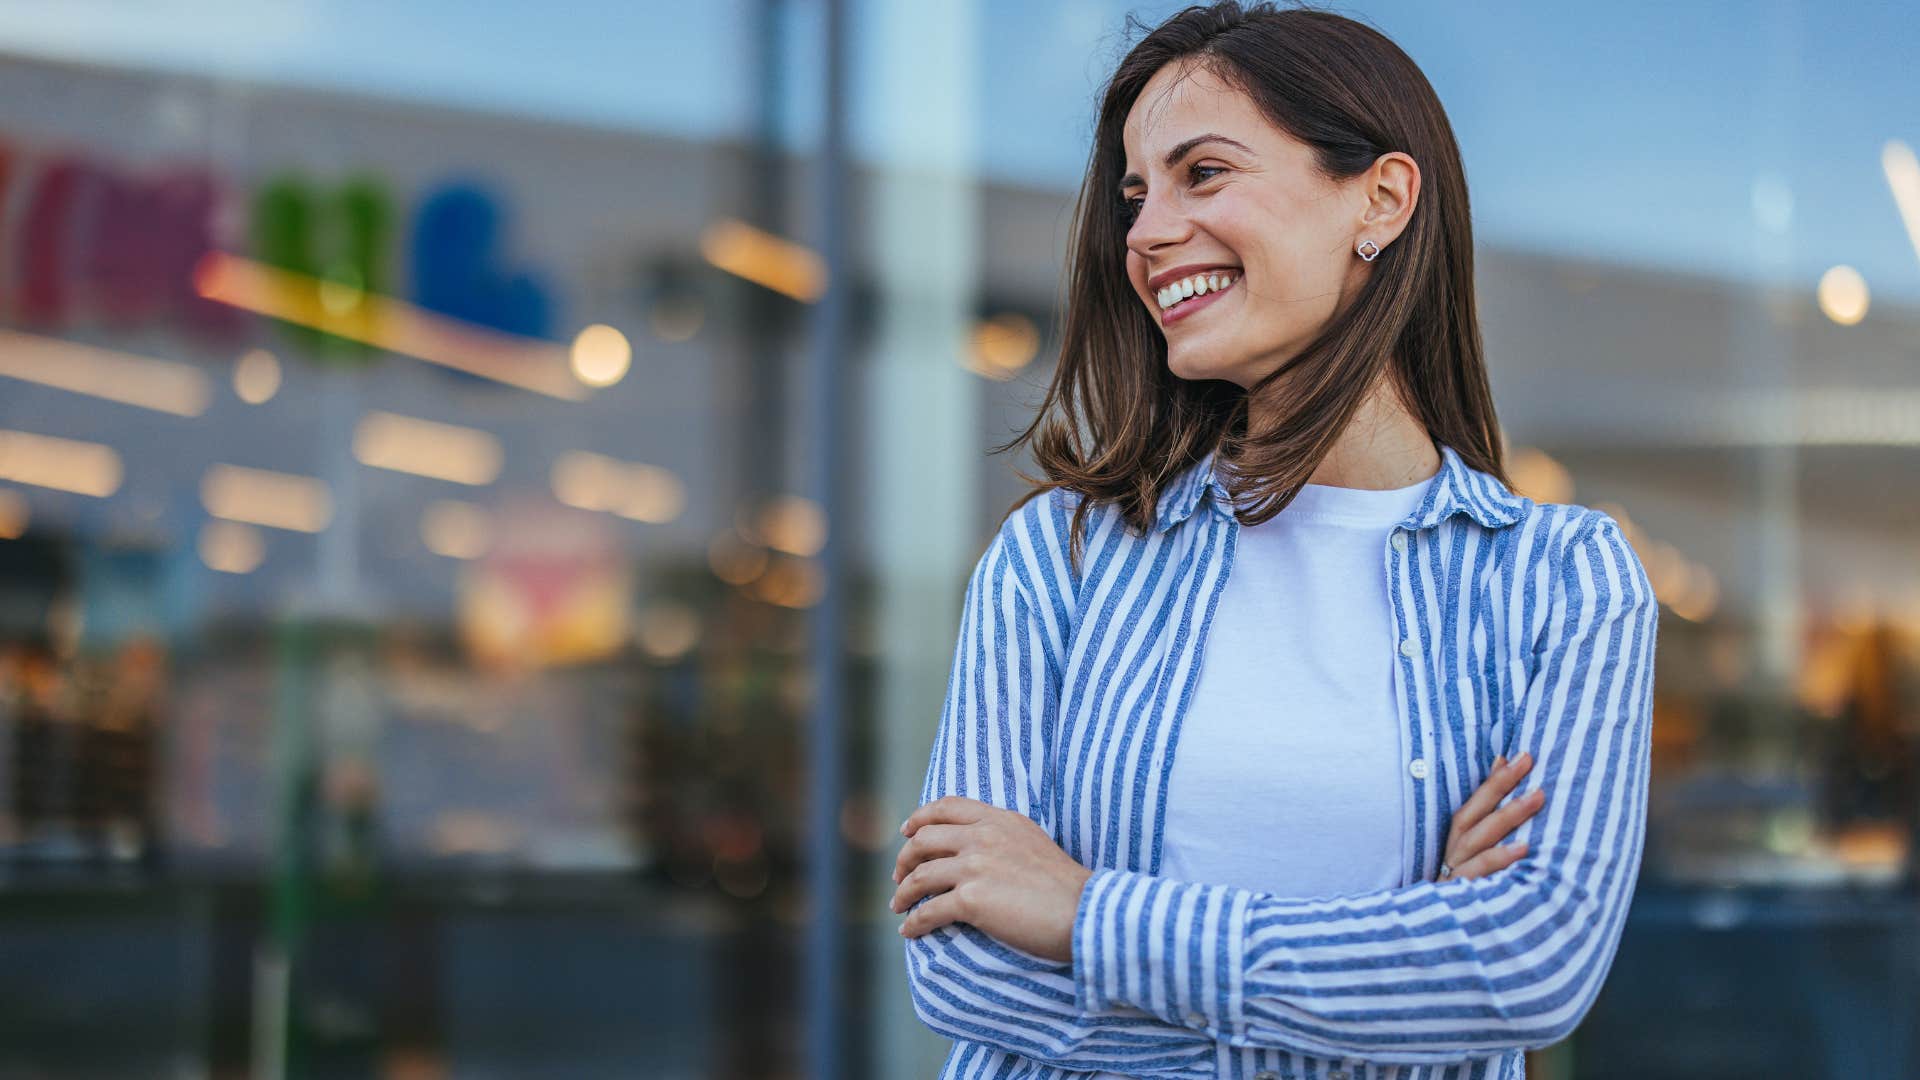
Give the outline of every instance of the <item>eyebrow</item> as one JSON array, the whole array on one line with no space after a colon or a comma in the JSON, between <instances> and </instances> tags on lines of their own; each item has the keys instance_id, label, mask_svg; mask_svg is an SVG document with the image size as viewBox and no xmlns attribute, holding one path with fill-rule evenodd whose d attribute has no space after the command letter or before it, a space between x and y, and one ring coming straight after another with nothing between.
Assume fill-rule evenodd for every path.
<instances>
[{"instance_id":1,"label":"eyebrow","mask_svg":"<svg viewBox=\"0 0 1920 1080\"><path fill-rule=\"evenodd\" d=\"M1254 153L1250 148L1239 142L1226 136L1215 133L1206 133L1185 140L1173 147L1164 157L1164 166L1170 170L1183 158L1198 146L1210 142L1220 142L1234 147L1248 154ZM1137 173L1129 173L1121 179L1119 186L1123 188L1144 184L1144 179Z\"/></svg>"}]
</instances>

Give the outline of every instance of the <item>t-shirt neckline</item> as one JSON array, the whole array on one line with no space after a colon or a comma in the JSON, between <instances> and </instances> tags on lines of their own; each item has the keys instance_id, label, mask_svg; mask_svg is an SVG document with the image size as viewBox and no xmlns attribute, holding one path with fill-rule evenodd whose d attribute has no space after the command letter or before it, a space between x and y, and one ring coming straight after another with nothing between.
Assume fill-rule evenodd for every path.
<instances>
[{"instance_id":1,"label":"t-shirt neckline","mask_svg":"<svg viewBox=\"0 0 1920 1080\"><path fill-rule=\"evenodd\" d=\"M1439 478L1437 473L1407 486L1390 489L1367 489L1309 483L1304 485L1284 509L1265 524L1305 520L1386 528L1401 522L1420 506L1428 489Z\"/></svg>"}]
</instances>

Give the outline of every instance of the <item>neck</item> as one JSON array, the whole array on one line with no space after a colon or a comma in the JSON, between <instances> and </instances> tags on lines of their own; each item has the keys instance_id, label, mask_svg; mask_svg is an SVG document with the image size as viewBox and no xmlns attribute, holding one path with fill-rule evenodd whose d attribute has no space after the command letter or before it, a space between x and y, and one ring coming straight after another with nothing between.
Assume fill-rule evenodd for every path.
<instances>
[{"instance_id":1,"label":"neck","mask_svg":"<svg viewBox=\"0 0 1920 1080\"><path fill-rule=\"evenodd\" d=\"M1435 475L1441 467L1441 455L1423 424L1407 411L1382 379L1368 395L1309 479L1312 484L1372 490L1387 490L1410 486ZM1249 430L1257 430L1272 417L1256 403L1249 414Z\"/></svg>"}]
</instances>

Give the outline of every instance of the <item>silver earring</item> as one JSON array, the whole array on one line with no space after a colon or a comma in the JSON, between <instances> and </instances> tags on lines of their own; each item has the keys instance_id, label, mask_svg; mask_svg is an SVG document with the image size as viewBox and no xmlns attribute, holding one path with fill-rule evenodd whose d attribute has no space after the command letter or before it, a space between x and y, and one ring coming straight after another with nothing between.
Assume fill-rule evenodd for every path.
<instances>
[{"instance_id":1,"label":"silver earring","mask_svg":"<svg viewBox=\"0 0 1920 1080\"><path fill-rule=\"evenodd\" d=\"M1370 239L1361 242L1356 249L1357 253L1366 261L1371 262L1379 253L1381 249ZM1372 248L1371 252L1365 250Z\"/></svg>"}]
</instances>

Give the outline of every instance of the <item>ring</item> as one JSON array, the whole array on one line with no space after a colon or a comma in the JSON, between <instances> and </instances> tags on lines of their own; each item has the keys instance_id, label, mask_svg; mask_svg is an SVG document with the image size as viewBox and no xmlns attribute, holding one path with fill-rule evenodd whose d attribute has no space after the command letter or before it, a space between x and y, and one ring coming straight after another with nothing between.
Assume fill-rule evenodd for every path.
<instances>
[{"instance_id":1,"label":"ring","mask_svg":"<svg viewBox=\"0 0 1920 1080\"><path fill-rule=\"evenodd\" d=\"M1440 865L1439 877L1443 880L1452 877L1453 871L1451 867L1443 861Z\"/></svg>"}]
</instances>

